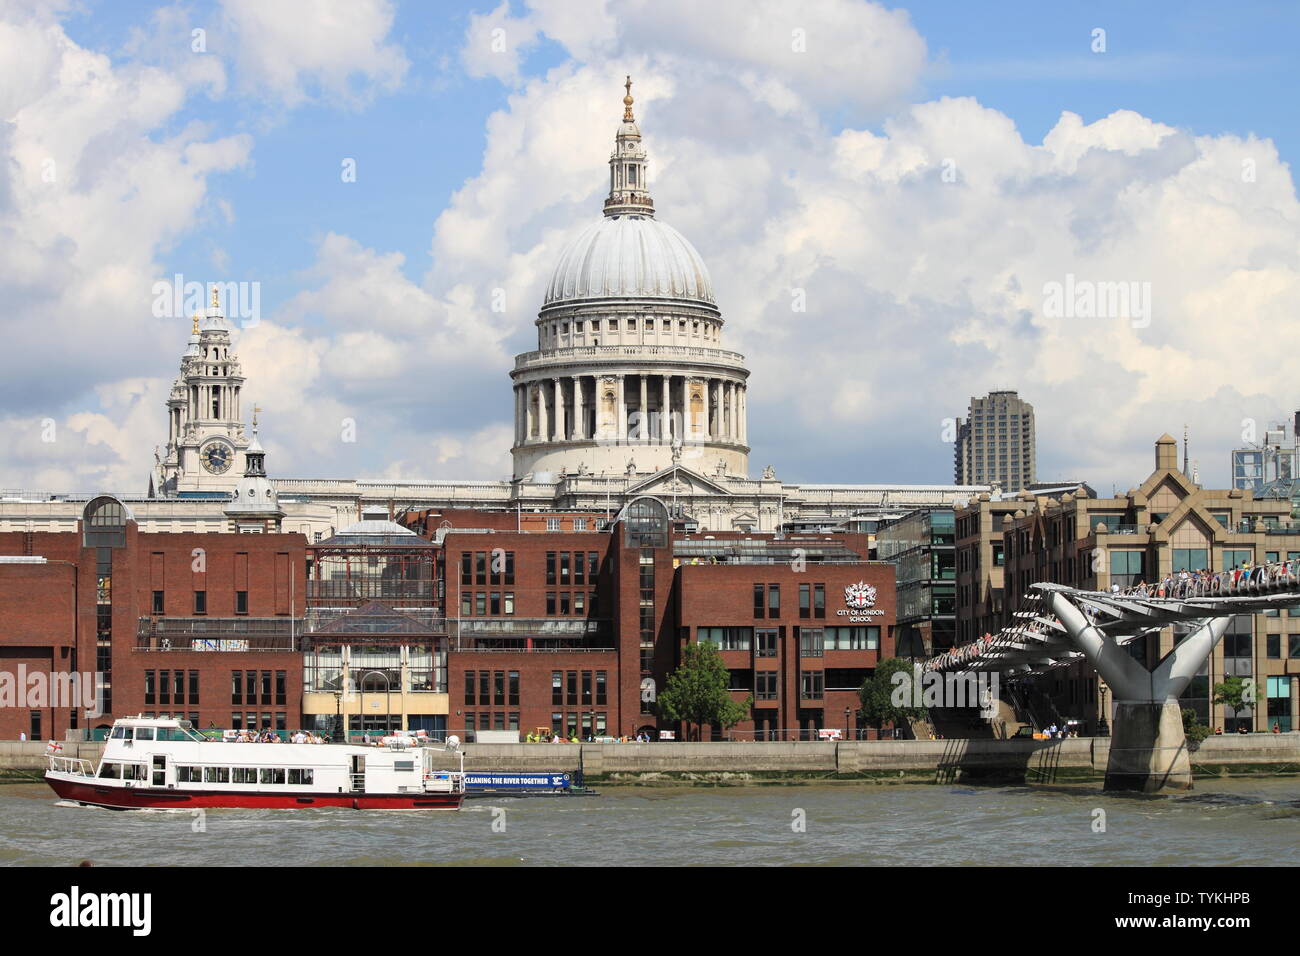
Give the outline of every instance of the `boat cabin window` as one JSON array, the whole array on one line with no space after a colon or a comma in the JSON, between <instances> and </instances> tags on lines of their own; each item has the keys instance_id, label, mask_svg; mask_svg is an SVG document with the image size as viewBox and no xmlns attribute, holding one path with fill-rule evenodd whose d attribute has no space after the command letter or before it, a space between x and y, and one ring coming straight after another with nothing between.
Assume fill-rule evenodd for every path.
<instances>
[{"instance_id":1,"label":"boat cabin window","mask_svg":"<svg viewBox=\"0 0 1300 956\"><path fill-rule=\"evenodd\" d=\"M393 766L394 771L399 772L405 771L410 772L415 770L414 760L395 760Z\"/></svg>"},{"instance_id":2,"label":"boat cabin window","mask_svg":"<svg viewBox=\"0 0 1300 956\"><path fill-rule=\"evenodd\" d=\"M151 727L138 727L134 729L134 740L140 740L151 741L155 739L155 728Z\"/></svg>"},{"instance_id":3,"label":"boat cabin window","mask_svg":"<svg viewBox=\"0 0 1300 956\"><path fill-rule=\"evenodd\" d=\"M130 729L123 726L117 726L112 729L111 734L111 739L126 739L130 734Z\"/></svg>"},{"instance_id":4,"label":"boat cabin window","mask_svg":"<svg viewBox=\"0 0 1300 956\"><path fill-rule=\"evenodd\" d=\"M204 767L204 782L209 783L230 783L230 768L226 767Z\"/></svg>"},{"instance_id":5,"label":"boat cabin window","mask_svg":"<svg viewBox=\"0 0 1300 956\"><path fill-rule=\"evenodd\" d=\"M263 784L284 784L286 781L286 771L282 768L261 768L260 773L260 782Z\"/></svg>"},{"instance_id":6,"label":"boat cabin window","mask_svg":"<svg viewBox=\"0 0 1300 956\"><path fill-rule=\"evenodd\" d=\"M237 767L232 769L232 783L249 784L257 784L257 772L256 768L241 768Z\"/></svg>"},{"instance_id":7,"label":"boat cabin window","mask_svg":"<svg viewBox=\"0 0 1300 956\"><path fill-rule=\"evenodd\" d=\"M101 764L98 775L102 778L106 778L121 779L121 765L114 762L105 762Z\"/></svg>"},{"instance_id":8,"label":"boat cabin window","mask_svg":"<svg viewBox=\"0 0 1300 956\"><path fill-rule=\"evenodd\" d=\"M289 769L288 774L288 784L295 784L310 785L314 783L314 769L309 768L303 769Z\"/></svg>"},{"instance_id":9,"label":"boat cabin window","mask_svg":"<svg viewBox=\"0 0 1300 956\"><path fill-rule=\"evenodd\" d=\"M177 780L178 783L197 782L201 781L201 768L194 766L179 766L176 768Z\"/></svg>"}]
</instances>

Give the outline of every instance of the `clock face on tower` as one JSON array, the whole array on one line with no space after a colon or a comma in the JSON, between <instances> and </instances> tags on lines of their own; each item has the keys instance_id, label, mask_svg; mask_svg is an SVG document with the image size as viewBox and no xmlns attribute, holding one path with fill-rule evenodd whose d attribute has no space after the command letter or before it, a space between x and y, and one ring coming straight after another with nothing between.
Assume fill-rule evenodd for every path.
<instances>
[{"instance_id":1,"label":"clock face on tower","mask_svg":"<svg viewBox=\"0 0 1300 956\"><path fill-rule=\"evenodd\" d=\"M211 442L202 448L200 452L200 458L205 469L212 474L223 474L230 468L233 458L233 452L231 448L222 442Z\"/></svg>"}]
</instances>

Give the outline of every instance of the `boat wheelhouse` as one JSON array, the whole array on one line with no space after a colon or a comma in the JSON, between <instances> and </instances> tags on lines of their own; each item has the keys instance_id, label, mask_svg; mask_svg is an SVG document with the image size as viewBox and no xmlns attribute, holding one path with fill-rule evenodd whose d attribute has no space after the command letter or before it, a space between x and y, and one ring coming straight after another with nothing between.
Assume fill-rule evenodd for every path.
<instances>
[{"instance_id":1,"label":"boat wheelhouse","mask_svg":"<svg viewBox=\"0 0 1300 956\"><path fill-rule=\"evenodd\" d=\"M459 809L464 797L463 754L459 770L437 769L435 756L445 752L420 738L403 735L387 737L374 746L322 743L261 743L212 740L197 733L186 720L136 717L115 720L98 765L50 752L46 780L62 799L88 805L119 809L267 808L346 807L354 809Z\"/></svg>"}]
</instances>

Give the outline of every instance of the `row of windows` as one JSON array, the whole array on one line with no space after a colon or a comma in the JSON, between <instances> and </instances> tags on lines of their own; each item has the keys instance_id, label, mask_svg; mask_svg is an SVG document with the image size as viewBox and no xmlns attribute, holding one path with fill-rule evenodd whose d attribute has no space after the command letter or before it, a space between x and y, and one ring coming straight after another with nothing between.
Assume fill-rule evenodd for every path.
<instances>
[{"instance_id":1,"label":"row of windows","mask_svg":"<svg viewBox=\"0 0 1300 956\"><path fill-rule=\"evenodd\" d=\"M520 730L520 716L518 712L483 712L476 715L467 711L464 715L466 731L473 731L476 727L480 730Z\"/></svg>"},{"instance_id":2,"label":"row of windows","mask_svg":"<svg viewBox=\"0 0 1300 956\"><path fill-rule=\"evenodd\" d=\"M163 670L159 671L147 670L144 674L144 704L187 704L195 705L200 703L199 682L199 671L193 670L186 671L180 670Z\"/></svg>"},{"instance_id":3,"label":"row of windows","mask_svg":"<svg viewBox=\"0 0 1300 956\"><path fill-rule=\"evenodd\" d=\"M314 783L314 768L263 768L196 766L176 766L176 778L178 783L218 783L280 785L310 785Z\"/></svg>"},{"instance_id":4,"label":"row of windows","mask_svg":"<svg viewBox=\"0 0 1300 956\"><path fill-rule=\"evenodd\" d=\"M797 627L800 645L800 657L821 657L825 651L857 651L880 650L880 626L856 625L855 626L811 627ZM697 641L714 643L721 651L748 651L753 648L758 659L776 657L783 628L715 627L697 627L696 632Z\"/></svg>"},{"instance_id":5,"label":"row of windows","mask_svg":"<svg viewBox=\"0 0 1300 956\"><path fill-rule=\"evenodd\" d=\"M262 712L259 723L258 713L249 712L245 714L231 713L230 729L237 730L270 730L283 731L287 729L285 712L268 713Z\"/></svg>"},{"instance_id":6,"label":"row of windows","mask_svg":"<svg viewBox=\"0 0 1300 956\"><path fill-rule=\"evenodd\" d=\"M267 670L259 671L231 671L231 704L269 704L284 705L286 701L286 690L287 678L286 671L281 670L271 671Z\"/></svg>"},{"instance_id":7,"label":"row of windows","mask_svg":"<svg viewBox=\"0 0 1300 956\"><path fill-rule=\"evenodd\" d=\"M552 671L552 706L588 706L593 704L601 706L607 705L607 671Z\"/></svg>"},{"instance_id":8,"label":"row of windows","mask_svg":"<svg viewBox=\"0 0 1300 956\"><path fill-rule=\"evenodd\" d=\"M198 615L207 615L207 590L194 590L193 614ZM245 615L249 613L248 590L237 590L234 592L235 598L235 613L239 615ZM153 590L152 595L152 614L157 615L165 614L165 590Z\"/></svg>"},{"instance_id":9,"label":"row of windows","mask_svg":"<svg viewBox=\"0 0 1300 956\"><path fill-rule=\"evenodd\" d=\"M506 705L517 706L520 702L520 675L518 671L466 671L464 683L465 690L464 701L465 705Z\"/></svg>"},{"instance_id":10,"label":"row of windows","mask_svg":"<svg viewBox=\"0 0 1300 956\"><path fill-rule=\"evenodd\" d=\"M821 699L827 689L838 691L858 691L870 674L870 670L859 668L841 668L822 671L806 671L801 673L801 699ZM776 700L779 696L780 676L778 671L731 671L729 689L739 691L750 691L750 677L753 681L753 692L756 700Z\"/></svg>"},{"instance_id":11,"label":"row of windows","mask_svg":"<svg viewBox=\"0 0 1300 956\"><path fill-rule=\"evenodd\" d=\"M515 596L513 592L476 592L472 594L468 592L461 592L461 617L496 615L515 615Z\"/></svg>"},{"instance_id":12,"label":"row of windows","mask_svg":"<svg viewBox=\"0 0 1300 956\"><path fill-rule=\"evenodd\" d=\"M461 585L503 584L510 585L515 583L515 553L497 548L489 552L463 552L461 556Z\"/></svg>"},{"instance_id":13,"label":"row of windows","mask_svg":"<svg viewBox=\"0 0 1300 956\"><path fill-rule=\"evenodd\" d=\"M597 600L596 592L546 592L546 616L580 615L594 614L596 610Z\"/></svg>"},{"instance_id":14,"label":"row of windows","mask_svg":"<svg viewBox=\"0 0 1300 956\"><path fill-rule=\"evenodd\" d=\"M754 584L753 589L753 600L754 618L761 618L765 616L772 618L780 617L780 584L774 584Z\"/></svg>"},{"instance_id":15,"label":"row of windows","mask_svg":"<svg viewBox=\"0 0 1300 956\"><path fill-rule=\"evenodd\" d=\"M546 552L546 585L567 585L571 583L577 585L596 582L599 568L599 556L597 552L564 552Z\"/></svg>"}]
</instances>

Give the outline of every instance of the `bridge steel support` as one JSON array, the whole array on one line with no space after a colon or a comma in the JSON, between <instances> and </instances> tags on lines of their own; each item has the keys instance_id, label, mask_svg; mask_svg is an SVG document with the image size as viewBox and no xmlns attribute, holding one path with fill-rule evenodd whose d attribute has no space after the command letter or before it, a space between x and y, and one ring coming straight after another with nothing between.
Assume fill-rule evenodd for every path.
<instances>
[{"instance_id":1,"label":"bridge steel support","mask_svg":"<svg viewBox=\"0 0 1300 956\"><path fill-rule=\"evenodd\" d=\"M1192 789L1193 779L1178 699L1226 631L1230 617L1207 618L1150 671L1133 658L1120 644L1091 624L1086 615L1062 591L1047 591L1045 598L1071 639L1113 691L1116 706L1104 790L1150 793Z\"/></svg>"}]
</instances>

